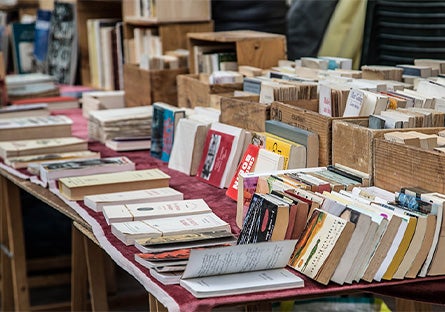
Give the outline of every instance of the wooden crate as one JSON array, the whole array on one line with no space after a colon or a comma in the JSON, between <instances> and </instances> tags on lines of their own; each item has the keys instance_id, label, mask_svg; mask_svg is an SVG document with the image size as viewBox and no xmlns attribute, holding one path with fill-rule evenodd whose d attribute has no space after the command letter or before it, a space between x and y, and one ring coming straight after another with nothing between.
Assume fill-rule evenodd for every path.
<instances>
[{"instance_id":1,"label":"wooden crate","mask_svg":"<svg viewBox=\"0 0 445 312\"><path fill-rule=\"evenodd\" d=\"M188 49L188 42L187 33L194 32L206 32L213 31L213 21L187 22L163 23L152 23L144 21L126 21L124 24L124 38L128 40L134 38L134 28L138 28L151 29L153 33L157 34L160 38L163 51L175 50L180 48L184 49Z\"/></svg>"},{"instance_id":2,"label":"wooden crate","mask_svg":"<svg viewBox=\"0 0 445 312\"><path fill-rule=\"evenodd\" d=\"M382 138L376 138L374 141L374 185L385 189L392 192L399 191L401 187L418 186L434 192L445 193L445 154L439 152L426 150L420 148L402 144L390 142Z\"/></svg>"},{"instance_id":3,"label":"wooden crate","mask_svg":"<svg viewBox=\"0 0 445 312\"><path fill-rule=\"evenodd\" d=\"M250 131L261 132L265 132L265 121L270 119L270 104L265 104L259 103L259 96L241 96L239 97L222 97L220 101L220 106L221 110L220 121L227 124L246 129Z\"/></svg>"},{"instance_id":4,"label":"wooden crate","mask_svg":"<svg viewBox=\"0 0 445 312\"><path fill-rule=\"evenodd\" d=\"M238 65L248 65L258 67L263 69L267 69L278 65L279 60L287 59L286 48L286 37L283 35L247 30L237 30L235 31L188 33L189 60L190 72L196 75L195 64L195 55L194 46L217 45L218 43L223 44L231 44L236 52Z\"/></svg>"},{"instance_id":5,"label":"wooden crate","mask_svg":"<svg viewBox=\"0 0 445 312\"><path fill-rule=\"evenodd\" d=\"M271 105L270 119L274 120L278 120L297 127L319 134L319 166L326 166L332 163L332 122L335 120L349 119L350 118L336 117L330 117L322 115L318 113L318 98L317 100L295 101L293 104L274 101Z\"/></svg>"},{"instance_id":6,"label":"wooden crate","mask_svg":"<svg viewBox=\"0 0 445 312\"><path fill-rule=\"evenodd\" d=\"M173 22L196 21L206 21L211 19L211 9L210 0L156 0L156 4L155 10L151 10L151 16L142 16L140 10L135 9L140 0L124 0L122 3L122 10L125 21L130 21L135 22L139 21L146 22Z\"/></svg>"},{"instance_id":7,"label":"wooden crate","mask_svg":"<svg viewBox=\"0 0 445 312\"><path fill-rule=\"evenodd\" d=\"M177 105L178 94L177 93L177 83L176 76L188 73L188 69L184 68L180 69L156 70L144 70L133 64L124 64L124 80L125 104L127 107L149 105L159 101L174 105Z\"/></svg>"},{"instance_id":8,"label":"wooden crate","mask_svg":"<svg viewBox=\"0 0 445 312\"><path fill-rule=\"evenodd\" d=\"M417 131L428 134L436 133L443 128L418 128L396 129L372 129L368 128L368 118L363 119L334 120L332 127L333 136L332 137L332 164L341 164L356 170L370 174L370 183L374 185L373 173L374 175L374 159L375 139L383 137L385 133L397 131Z\"/></svg>"},{"instance_id":9,"label":"wooden crate","mask_svg":"<svg viewBox=\"0 0 445 312\"><path fill-rule=\"evenodd\" d=\"M220 108L219 103L221 96L231 96L235 90L242 90L244 84L240 83L214 84L209 84L207 74L189 74L187 75L179 75L177 78L178 107L184 107L193 108L197 106L213 107Z\"/></svg>"}]
</instances>

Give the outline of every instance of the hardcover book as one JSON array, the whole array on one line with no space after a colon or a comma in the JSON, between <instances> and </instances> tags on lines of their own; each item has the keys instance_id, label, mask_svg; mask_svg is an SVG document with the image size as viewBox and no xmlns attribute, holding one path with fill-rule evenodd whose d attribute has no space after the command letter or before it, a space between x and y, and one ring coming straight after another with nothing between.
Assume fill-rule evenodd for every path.
<instances>
[{"instance_id":1,"label":"hardcover book","mask_svg":"<svg viewBox=\"0 0 445 312\"><path fill-rule=\"evenodd\" d=\"M170 176L159 169L148 169L144 170L126 171L120 172L89 175L74 177L66 177L58 180L58 185L60 193L69 200L83 200L84 196L95 194L116 192L117 191L125 191L138 190L150 188L168 187L169 185Z\"/></svg>"},{"instance_id":2,"label":"hardcover book","mask_svg":"<svg viewBox=\"0 0 445 312\"><path fill-rule=\"evenodd\" d=\"M190 200L166 201L146 203L125 204L115 205L107 205L103 207L103 213L106 221L109 224L117 222L122 222L142 220L165 217L188 215L210 212L212 210L203 199L188 199Z\"/></svg>"},{"instance_id":3,"label":"hardcover book","mask_svg":"<svg viewBox=\"0 0 445 312\"><path fill-rule=\"evenodd\" d=\"M14 69L15 73L18 74L30 73L32 70L32 63L34 48L35 27L35 23L25 23L15 22L11 24L11 34L12 50Z\"/></svg>"},{"instance_id":4,"label":"hardcover book","mask_svg":"<svg viewBox=\"0 0 445 312\"><path fill-rule=\"evenodd\" d=\"M170 187L162 187L160 188L156 188L132 191L119 192L89 195L84 197L84 204L89 208L95 211L102 211L104 206L111 205L132 204L143 203L147 203L165 201L182 200L184 195L180 192Z\"/></svg>"}]
</instances>

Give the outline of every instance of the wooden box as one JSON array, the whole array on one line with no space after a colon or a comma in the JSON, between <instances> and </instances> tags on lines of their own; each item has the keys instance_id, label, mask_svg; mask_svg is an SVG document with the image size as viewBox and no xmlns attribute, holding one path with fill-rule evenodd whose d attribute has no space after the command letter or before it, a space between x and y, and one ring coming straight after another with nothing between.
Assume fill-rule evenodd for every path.
<instances>
[{"instance_id":1,"label":"wooden box","mask_svg":"<svg viewBox=\"0 0 445 312\"><path fill-rule=\"evenodd\" d=\"M141 21L135 21L126 21L124 24L124 37L126 40L134 38L134 29L137 28L151 29L153 33L159 36L161 41L163 51L175 50L180 48L184 49L188 49L188 42L187 33L194 32L204 32L213 31L213 21L189 22L184 22L166 23L160 24Z\"/></svg>"},{"instance_id":2,"label":"wooden box","mask_svg":"<svg viewBox=\"0 0 445 312\"><path fill-rule=\"evenodd\" d=\"M146 1L146 2L156 6L144 12L144 4L140 5L145 1L133 0L124 0L122 3L122 11L125 21L173 22L200 21L207 21L211 19L211 9L210 0L166 0Z\"/></svg>"},{"instance_id":3,"label":"wooden box","mask_svg":"<svg viewBox=\"0 0 445 312\"><path fill-rule=\"evenodd\" d=\"M318 99L314 100L309 100L299 101L291 104L274 101L271 105L271 110L270 115L272 120L277 120L318 134L319 138L319 166L326 166L332 163L332 149L331 145L332 141L332 124L334 120L350 119L346 117L330 117L322 115L318 113Z\"/></svg>"},{"instance_id":4,"label":"wooden box","mask_svg":"<svg viewBox=\"0 0 445 312\"><path fill-rule=\"evenodd\" d=\"M427 150L403 144L389 142L382 138L376 138L374 141L374 185L385 189L392 192L399 191L401 187L418 186L434 192L445 193L445 153ZM438 128L435 129L437 134Z\"/></svg>"},{"instance_id":5,"label":"wooden box","mask_svg":"<svg viewBox=\"0 0 445 312\"><path fill-rule=\"evenodd\" d=\"M177 88L178 98L177 102L179 107L193 108L196 106L200 106L220 108L220 100L221 96L231 96L235 90L242 90L244 84L240 83L214 84L209 84L207 74L189 74L187 75L181 75L177 76Z\"/></svg>"},{"instance_id":6,"label":"wooden box","mask_svg":"<svg viewBox=\"0 0 445 312\"><path fill-rule=\"evenodd\" d=\"M222 97L220 100L221 115L220 116L220 122L224 123L256 132L265 132L265 121L270 119L270 104L265 104L259 103L259 96L252 95L254 96L226 97Z\"/></svg>"},{"instance_id":7,"label":"wooden box","mask_svg":"<svg viewBox=\"0 0 445 312\"><path fill-rule=\"evenodd\" d=\"M198 73L195 68L195 46L200 46L224 44L228 44L233 45L233 50L236 51L238 65L248 65L264 69L267 69L277 65L279 60L287 59L286 48L286 37L283 35L247 30L238 30L236 31L212 32L190 33L188 35L189 60L190 72L195 74Z\"/></svg>"},{"instance_id":8,"label":"wooden box","mask_svg":"<svg viewBox=\"0 0 445 312\"><path fill-rule=\"evenodd\" d=\"M187 68L178 69L156 70L144 70L133 64L124 64L124 80L125 104L127 107L149 105L159 101L174 105L177 105L178 96L177 91L177 76L189 73Z\"/></svg>"},{"instance_id":9,"label":"wooden box","mask_svg":"<svg viewBox=\"0 0 445 312\"><path fill-rule=\"evenodd\" d=\"M403 131L417 131L428 134L436 133L444 128L417 128L395 129L372 129L368 128L368 118L363 119L334 120L332 127L333 136L332 137L332 164L341 164L356 170L370 174L370 184L374 184L373 176L374 174L374 161L375 139L382 138L386 132Z\"/></svg>"}]
</instances>

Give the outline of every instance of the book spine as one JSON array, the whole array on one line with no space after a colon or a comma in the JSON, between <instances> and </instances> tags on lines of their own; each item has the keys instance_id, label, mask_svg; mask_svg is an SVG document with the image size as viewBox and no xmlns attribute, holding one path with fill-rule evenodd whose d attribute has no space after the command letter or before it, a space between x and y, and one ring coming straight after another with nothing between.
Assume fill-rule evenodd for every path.
<instances>
[{"instance_id":1,"label":"book spine","mask_svg":"<svg viewBox=\"0 0 445 312\"><path fill-rule=\"evenodd\" d=\"M161 159L162 155L163 136L164 114L164 109L156 105L153 105L152 129L151 134L152 138L151 139L151 148L150 152L151 156L156 158Z\"/></svg>"}]
</instances>

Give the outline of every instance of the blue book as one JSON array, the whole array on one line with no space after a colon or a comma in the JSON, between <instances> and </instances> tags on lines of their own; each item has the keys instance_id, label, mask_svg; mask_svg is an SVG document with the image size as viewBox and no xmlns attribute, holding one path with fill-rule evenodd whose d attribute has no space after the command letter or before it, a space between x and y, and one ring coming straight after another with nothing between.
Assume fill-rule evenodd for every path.
<instances>
[{"instance_id":1,"label":"blue book","mask_svg":"<svg viewBox=\"0 0 445 312\"><path fill-rule=\"evenodd\" d=\"M160 106L153 102L153 112L151 132L151 148L150 153L152 157L160 159L162 156L163 133L164 113L164 108Z\"/></svg>"},{"instance_id":2,"label":"blue book","mask_svg":"<svg viewBox=\"0 0 445 312\"><path fill-rule=\"evenodd\" d=\"M11 32L12 50L14 69L15 73L19 74L30 73L33 68L34 34L35 36L35 23L25 23L15 22L11 24Z\"/></svg>"},{"instance_id":3,"label":"blue book","mask_svg":"<svg viewBox=\"0 0 445 312\"><path fill-rule=\"evenodd\" d=\"M50 30L50 26L52 11L39 9L37 12L37 17L35 25L34 48L34 54L35 60L39 63L44 63L46 60L48 50L48 46Z\"/></svg>"},{"instance_id":4,"label":"blue book","mask_svg":"<svg viewBox=\"0 0 445 312\"><path fill-rule=\"evenodd\" d=\"M167 103L164 107L163 116L163 134L162 149L161 160L165 162L169 161L174 139L174 134L175 130L180 118L185 118L185 110L177 107L171 107Z\"/></svg>"}]
</instances>

